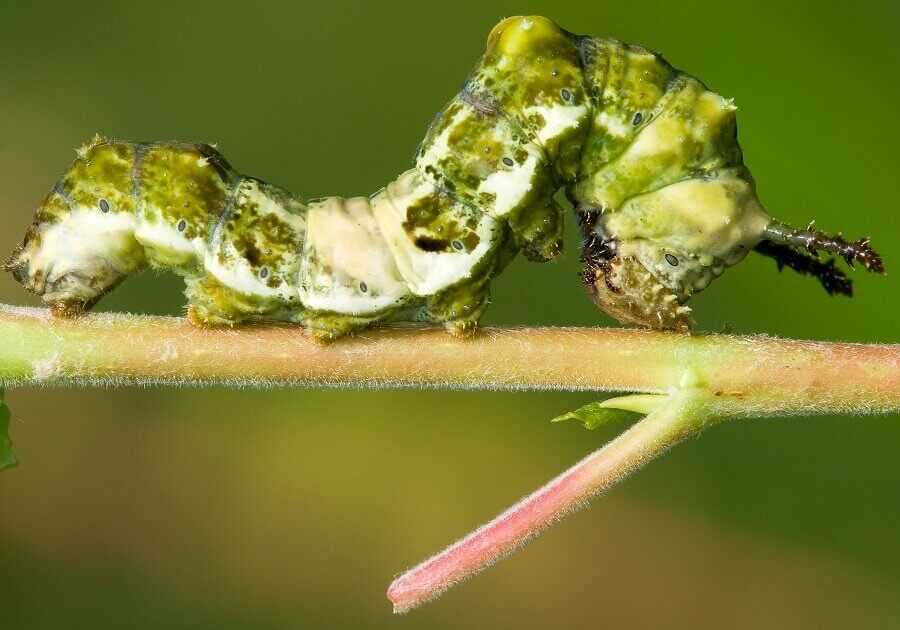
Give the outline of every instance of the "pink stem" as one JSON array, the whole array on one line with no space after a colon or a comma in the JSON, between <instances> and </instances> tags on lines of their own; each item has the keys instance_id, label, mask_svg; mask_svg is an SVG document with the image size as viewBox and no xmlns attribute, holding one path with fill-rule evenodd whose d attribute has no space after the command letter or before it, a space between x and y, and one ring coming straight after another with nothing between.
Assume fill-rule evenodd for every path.
<instances>
[{"instance_id":1,"label":"pink stem","mask_svg":"<svg viewBox=\"0 0 900 630\"><path fill-rule=\"evenodd\" d=\"M480 572L513 552L544 530L586 504L590 498L602 492L688 435L699 429L701 422L686 422L681 418L686 408L673 401L662 409L648 416L602 448L594 452L538 490L458 542L403 574L390 585L386 595L393 604L395 613L402 613L435 598L461 581Z\"/></svg>"}]
</instances>

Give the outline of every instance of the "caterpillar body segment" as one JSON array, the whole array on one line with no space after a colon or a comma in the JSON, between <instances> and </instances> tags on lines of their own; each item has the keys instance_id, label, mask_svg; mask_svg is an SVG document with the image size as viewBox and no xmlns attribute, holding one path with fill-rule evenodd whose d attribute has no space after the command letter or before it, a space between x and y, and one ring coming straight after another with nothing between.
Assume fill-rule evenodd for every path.
<instances>
[{"instance_id":1,"label":"caterpillar body segment","mask_svg":"<svg viewBox=\"0 0 900 630\"><path fill-rule=\"evenodd\" d=\"M538 16L505 19L490 32L486 48L463 86L433 121L410 169L369 198L326 198L304 202L282 188L237 173L212 146L199 144L118 142L96 139L78 151L78 158L40 205L23 244L5 265L23 285L41 295L57 314L73 315L89 307L126 277L148 267L173 269L187 279L188 313L197 324L232 324L249 320L280 320L304 324L319 338L330 338L388 320L440 322L459 335L472 331L488 304L490 283L520 251L530 260L551 261L562 252L563 210L553 196L562 188L575 209L583 231L584 282L596 305L620 321L659 329L690 330L689 298L753 249L795 270L817 276L830 293L851 294L850 281L830 263L818 262L817 251L832 253L880 274L884 265L865 239L851 242L810 229L798 230L772 219L762 207L736 138L735 105L649 50L610 38L577 36Z\"/></svg>"}]
</instances>

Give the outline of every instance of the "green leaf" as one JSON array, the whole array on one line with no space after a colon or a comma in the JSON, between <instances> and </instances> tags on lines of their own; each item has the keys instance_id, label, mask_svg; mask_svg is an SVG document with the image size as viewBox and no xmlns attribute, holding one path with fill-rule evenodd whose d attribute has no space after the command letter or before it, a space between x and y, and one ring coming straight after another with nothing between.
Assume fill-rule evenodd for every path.
<instances>
[{"instance_id":1,"label":"green leaf","mask_svg":"<svg viewBox=\"0 0 900 630\"><path fill-rule=\"evenodd\" d=\"M12 443L8 435L8 428L11 415L9 408L3 402L4 390L0 387L0 470L17 465L18 460L11 449Z\"/></svg>"},{"instance_id":2,"label":"green leaf","mask_svg":"<svg viewBox=\"0 0 900 630\"><path fill-rule=\"evenodd\" d=\"M628 411L606 407L602 407L603 401L595 401L578 409L559 416L553 419L552 422L558 422L573 419L581 422L587 429L592 430L602 425L617 422L628 420L639 414Z\"/></svg>"}]
</instances>

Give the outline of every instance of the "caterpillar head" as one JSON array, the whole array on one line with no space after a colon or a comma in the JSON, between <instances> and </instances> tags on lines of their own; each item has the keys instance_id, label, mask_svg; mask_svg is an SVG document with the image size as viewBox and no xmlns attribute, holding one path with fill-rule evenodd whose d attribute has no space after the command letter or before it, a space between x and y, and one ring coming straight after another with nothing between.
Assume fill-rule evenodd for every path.
<instances>
[{"instance_id":1,"label":"caterpillar head","mask_svg":"<svg viewBox=\"0 0 900 630\"><path fill-rule=\"evenodd\" d=\"M763 231L770 219L757 200L751 183L738 175L689 179L631 199L615 210L599 211L589 209L582 211L582 224L586 239L583 259L587 264L583 277L592 298L601 309L622 322L658 329L686 332L691 328L690 309L686 304L692 294L703 289L729 266L737 263L762 239Z\"/></svg>"},{"instance_id":2,"label":"caterpillar head","mask_svg":"<svg viewBox=\"0 0 900 630\"><path fill-rule=\"evenodd\" d=\"M102 145L95 144L79 152L79 157L45 197L37 209L23 242L3 265L27 290L39 295L56 315L74 315L89 307L142 264L142 253L134 238L134 214L109 179L111 157ZM107 180L92 176L93 168L104 169Z\"/></svg>"},{"instance_id":3,"label":"caterpillar head","mask_svg":"<svg viewBox=\"0 0 900 630\"><path fill-rule=\"evenodd\" d=\"M673 292L665 288L642 264L632 257L622 257L617 254L619 244L614 241L602 241L599 248L586 248L583 260L590 261L582 277L592 299L604 312L623 323L658 329L688 332L691 326L689 315L691 309L683 304Z\"/></svg>"}]
</instances>

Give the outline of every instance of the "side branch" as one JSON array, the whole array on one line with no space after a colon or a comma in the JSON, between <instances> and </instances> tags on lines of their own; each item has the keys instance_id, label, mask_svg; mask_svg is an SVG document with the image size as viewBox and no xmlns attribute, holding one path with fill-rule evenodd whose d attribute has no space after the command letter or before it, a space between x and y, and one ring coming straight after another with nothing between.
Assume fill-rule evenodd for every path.
<instances>
[{"instance_id":1,"label":"side branch","mask_svg":"<svg viewBox=\"0 0 900 630\"><path fill-rule=\"evenodd\" d=\"M739 401L745 415L845 412L854 413L885 412L900 408L900 346L833 343L716 335L685 335L638 330L597 328L486 328L470 339L457 339L434 327L387 327L323 346L312 342L300 327L281 324L249 325L231 329L199 328L180 318L95 313L72 319L53 318L47 310L0 305L0 386L89 384L108 385L153 383L166 385L223 384L244 386L309 385L440 387L486 389L621 390L662 393L676 385L686 369L691 368L713 393Z\"/></svg>"},{"instance_id":2,"label":"side branch","mask_svg":"<svg viewBox=\"0 0 900 630\"><path fill-rule=\"evenodd\" d=\"M702 390L678 391L666 400L658 410L651 413L618 437L466 537L398 577L389 587L387 596L393 604L395 613L404 613L439 596L445 591L507 556L574 511L586 505L588 501L682 440L698 432L716 417L716 399Z\"/></svg>"}]
</instances>

